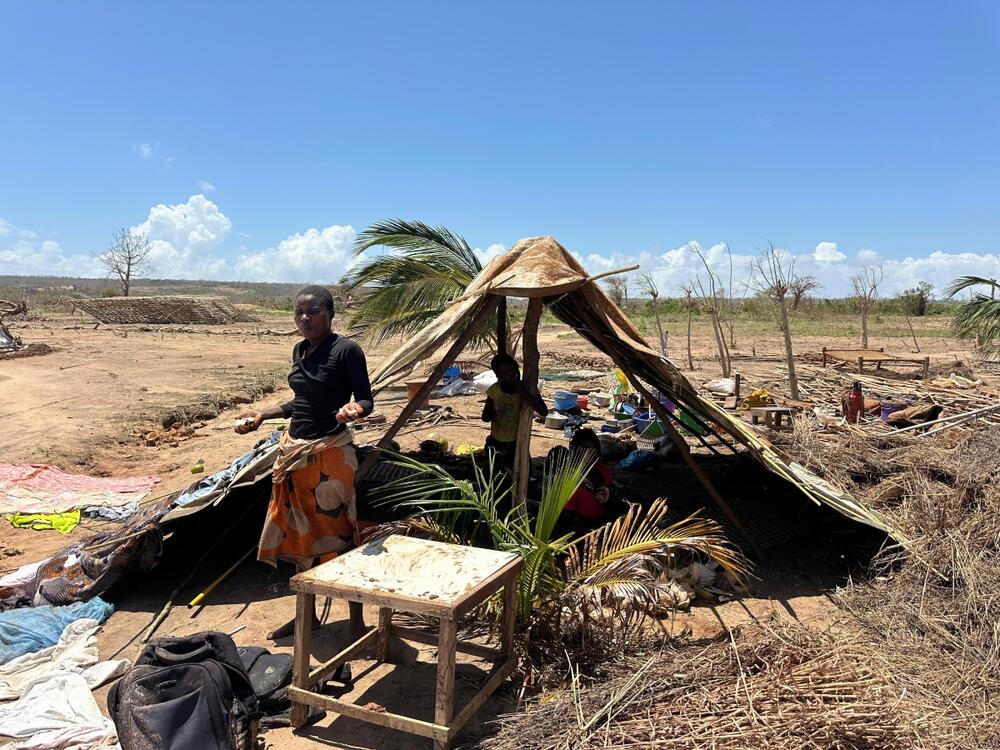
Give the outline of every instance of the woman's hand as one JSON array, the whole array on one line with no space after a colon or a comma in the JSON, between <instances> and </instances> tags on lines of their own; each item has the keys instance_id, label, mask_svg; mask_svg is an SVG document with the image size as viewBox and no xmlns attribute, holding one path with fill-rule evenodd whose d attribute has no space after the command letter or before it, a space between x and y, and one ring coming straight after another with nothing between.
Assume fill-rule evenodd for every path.
<instances>
[{"instance_id":1,"label":"woman's hand","mask_svg":"<svg viewBox=\"0 0 1000 750\"><path fill-rule=\"evenodd\" d=\"M238 424L233 428L237 434L246 434L258 430L265 418L263 413L259 411L248 411L241 414L237 417Z\"/></svg>"},{"instance_id":2,"label":"woman's hand","mask_svg":"<svg viewBox=\"0 0 1000 750\"><path fill-rule=\"evenodd\" d=\"M355 402L349 402L340 408L336 416L337 421L342 424L346 424L364 416L364 410L360 405Z\"/></svg>"}]
</instances>

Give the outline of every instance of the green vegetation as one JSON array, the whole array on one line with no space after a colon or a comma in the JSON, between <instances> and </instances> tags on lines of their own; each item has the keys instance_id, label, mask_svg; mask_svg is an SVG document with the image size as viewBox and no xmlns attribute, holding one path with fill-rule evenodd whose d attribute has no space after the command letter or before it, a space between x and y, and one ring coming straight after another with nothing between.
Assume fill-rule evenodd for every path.
<instances>
[{"instance_id":1,"label":"green vegetation","mask_svg":"<svg viewBox=\"0 0 1000 750\"><path fill-rule=\"evenodd\" d=\"M994 349L1000 346L1000 300L996 299L1000 286L996 279L973 276L964 276L957 279L945 290L950 298L965 290L976 289L971 298L957 307L954 316L953 326L959 337L973 339L980 349ZM988 291L988 295L977 289L984 286Z\"/></svg>"}]
</instances>

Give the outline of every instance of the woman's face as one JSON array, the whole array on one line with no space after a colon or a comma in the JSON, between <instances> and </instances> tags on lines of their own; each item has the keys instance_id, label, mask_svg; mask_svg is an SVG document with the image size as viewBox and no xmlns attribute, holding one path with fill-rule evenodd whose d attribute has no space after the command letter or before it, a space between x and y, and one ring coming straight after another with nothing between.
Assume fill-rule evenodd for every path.
<instances>
[{"instance_id":1,"label":"woman's face","mask_svg":"<svg viewBox=\"0 0 1000 750\"><path fill-rule=\"evenodd\" d=\"M313 340L325 335L330 329L331 325L330 314L322 300L312 295L301 295L296 298L294 308L294 320L299 333L306 339Z\"/></svg>"}]
</instances>

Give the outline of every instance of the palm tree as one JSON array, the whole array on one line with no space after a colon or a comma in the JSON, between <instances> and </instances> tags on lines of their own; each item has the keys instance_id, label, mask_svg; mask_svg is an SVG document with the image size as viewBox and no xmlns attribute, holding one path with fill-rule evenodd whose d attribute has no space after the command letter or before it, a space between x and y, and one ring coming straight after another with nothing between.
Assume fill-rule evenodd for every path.
<instances>
[{"instance_id":1,"label":"palm tree","mask_svg":"<svg viewBox=\"0 0 1000 750\"><path fill-rule=\"evenodd\" d=\"M472 480L455 479L439 465L423 463L408 457L393 454L392 463L410 470L410 474L379 489L379 503L417 510L419 514L383 530L414 532L452 543L476 543L523 556L525 562L518 579L517 618L528 626L545 622L548 633L565 631L568 617L585 630L589 624L615 619L622 627L635 622L660 601L668 587L661 580L680 552L712 560L738 580L746 578L748 561L725 540L717 523L694 515L667 527L667 505L661 497L644 510L633 505L626 515L582 536L556 531L560 513L592 469L595 460L589 452L572 450L546 464L541 502L534 520L510 504L512 487L502 472L495 471L490 453L484 469L474 462Z\"/></svg>"},{"instance_id":2,"label":"palm tree","mask_svg":"<svg viewBox=\"0 0 1000 750\"><path fill-rule=\"evenodd\" d=\"M347 291L360 295L360 302L351 319L351 325L374 343L415 333L442 314L448 304L458 297L483 268L481 262L465 239L443 227L432 227L422 222L391 219L374 223L358 235L352 255L356 260L367 250L380 246L394 251L364 261L349 270L341 281ZM495 338L495 325L484 324L484 333L475 342L481 344Z\"/></svg>"},{"instance_id":3,"label":"palm tree","mask_svg":"<svg viewBox=\"0 0 1000 750\"><path fill-rule=\"evenodd\" d=\"M952 324L960 338L975 338L977 347L981 349L1000 347L1000 300L995 299L1000 286L996 279L969 275L957 278L944 290L946 297L951 298L964 290L979 286L987 286L991 292L987 295L978 291L974 292L969 300L961 304L955 314Z\"/></svg>"}]
</instances>

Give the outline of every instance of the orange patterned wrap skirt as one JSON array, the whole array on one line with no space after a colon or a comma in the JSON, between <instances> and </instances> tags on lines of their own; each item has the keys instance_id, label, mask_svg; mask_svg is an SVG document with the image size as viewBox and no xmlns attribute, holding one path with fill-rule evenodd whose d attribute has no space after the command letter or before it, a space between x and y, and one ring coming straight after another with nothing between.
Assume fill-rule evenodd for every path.
<instances>
[{"instance_id":1,"label":"orange patterned wrap skirt","mask_svg":"<svg viewBox=\"0 0 1000 750\"><path fill-rule=\"evenodd\" d=\"M351 548L357 541L357 521L354 483L357 461L350 432L346 429L337 435L317 440L293 439L286 431L279 444L279 454L272 473L273 482L271 498L259 545L258 560L275 565L280 560L293 563L301 570L312 566L316 560L324 562Z\"/></svg>"}]
</instances>

